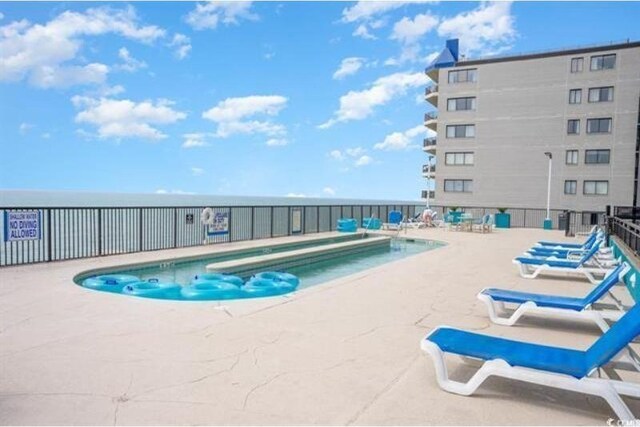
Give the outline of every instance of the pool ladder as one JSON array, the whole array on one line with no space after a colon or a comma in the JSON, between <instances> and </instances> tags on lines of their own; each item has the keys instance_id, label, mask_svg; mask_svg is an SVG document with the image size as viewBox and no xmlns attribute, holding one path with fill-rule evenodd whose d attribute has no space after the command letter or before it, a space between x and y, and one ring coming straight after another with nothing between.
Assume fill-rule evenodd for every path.
<instances>
[{"instance_id":1,"label":"pool ladder","mask_svg":"<svg viewBox=\"0 0 640 427\"><path fill-rule=\"evenodd\" d=\"M370 218L370 220L367 224L367 226L364 231L361 238L364 239L366 237L368 229L372 222L372 219L376 218L375 217L375 215L373 213Z\"/></svg>"}]
</instances>

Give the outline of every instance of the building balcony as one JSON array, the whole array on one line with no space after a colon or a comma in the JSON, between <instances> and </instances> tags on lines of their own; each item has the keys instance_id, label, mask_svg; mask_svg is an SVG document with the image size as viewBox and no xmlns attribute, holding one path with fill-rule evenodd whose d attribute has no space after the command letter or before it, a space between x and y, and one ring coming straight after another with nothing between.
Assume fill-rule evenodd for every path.
<instances>
[{"instance_id":1,"label":"building balcony","mask_svg":"<svg viewBox=\"0 0 640 427\"><path fill-rule=\"evenodd\" d=\"M426 164L428 165L423 165L422 170L423 177L427 178L431 178L435 177L436 167L435 163L430 165Z\"/></svg>"},{"instance_id":2,"label":"building balcony","mask_svg":"<svg viewBox=\"0 0 640 427\"><path fill-rule=\"evenodd\" d=\"M428 199L432 200L435 199L435 191L431 191L423 190L422 193L422 199Z\"/></svg>"},{"instance_id":3,"label":"building balcony","mask_svg":"<svg viewBox=\"0 0 640 427\"><path fill-rule=\"evenodd\" d=\"M435 83L437 84L439 79L439 69L434 67L430 67L425 70L426 75Z\"/></svg>"},{"instance_id":4,"label":"building balcony","mask_svg":"<svg viewBox=\"0 0 640 427\"><path fill-rule=\"evenodd\" d=\"M425 88L425 100L431 104L433 106L437 108L438 104L438 87L437 83Z\"/></svg>"},{"instance_id":5,"label":"building balcony","mask_svg":"<svg viewBox=\"0 0 640 427\"><path fill-rule=\"evenodd\" d=\"M428 137L430 138L425 138L423 141L423 150L427 152L434 153L436 152L436 148L437 138L435 137Z\"/></svg>"},{"instance_id":6,"label":"building balcony","mask_svg":"<svg viewBox=\"0 0 640 427\"><path fill-rule=\"evenodd\" d=\"M426 113L424 117L425 123L424 123L426 127L434 131L438 130L437 129L437 112L429 112L431 113Z\"/></svg>"}]
</instances>

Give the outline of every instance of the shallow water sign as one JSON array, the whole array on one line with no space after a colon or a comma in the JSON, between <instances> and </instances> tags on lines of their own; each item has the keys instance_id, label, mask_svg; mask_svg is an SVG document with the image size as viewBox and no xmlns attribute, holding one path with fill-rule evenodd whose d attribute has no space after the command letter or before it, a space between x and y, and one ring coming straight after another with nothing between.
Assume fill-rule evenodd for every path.
<instances>
[{"instance_id":1,"label":"shallow water sign","mask_svg":"<svg viewBox=\"0 0 640 427\"><path fill-rule=\"evenodd\" d=\"M37 210L27 211L14 212L4 211L4 223L5 227L4 234L4 242L17 241L40 240L42 236L42 229L41 212Z\"/></svg>"}]
</instances>

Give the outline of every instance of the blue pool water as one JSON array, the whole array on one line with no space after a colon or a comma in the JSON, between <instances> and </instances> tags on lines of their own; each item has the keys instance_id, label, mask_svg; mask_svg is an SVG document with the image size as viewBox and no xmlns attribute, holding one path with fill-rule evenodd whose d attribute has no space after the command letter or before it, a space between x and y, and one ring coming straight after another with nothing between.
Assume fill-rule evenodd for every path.
<instances>
[{"instance_id":1,"label":"blue pool water","mask_svg":"<svg viewBox=\"0 0 640 427\"><path fill-rule=\"evenodd\" d=\"M362 252L347 255L341 254L337 257L289 268L287 272L298 277L300 281L297 289L302 289L365 270L386 263L401 259L441 247L445 243L428 240L394 239L388 247L376 248ZM152 279L164 283L176 283L184 286L190 284L195 276L206 272L206 266L214 261L221 261L220 256L188 261L167 262L160 264L147 266L143 268L125 269L109 274L128 275L136 276L145 281ZM255 255L256 250L249 250L250 254L235 254L235 258ZM182 299L175 296L166 299ZM248 276L242 279L249 280Z\"/></svg>"}]
</instances>

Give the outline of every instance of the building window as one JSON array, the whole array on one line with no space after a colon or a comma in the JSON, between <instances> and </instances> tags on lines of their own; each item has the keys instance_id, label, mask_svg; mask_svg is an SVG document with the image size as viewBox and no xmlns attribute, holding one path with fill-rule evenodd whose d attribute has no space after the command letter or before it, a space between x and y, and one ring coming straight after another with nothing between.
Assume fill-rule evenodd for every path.
<instances>
[{"instance_id":1,"label":"building window","mask_svg":"<svg viewBox=\"0 0 640 427\"><path fill-rule=\"evenodd\" d=\"M445 165L474 165L474 152L458 152L460 153L446 152L445 155Z\"/></svg>"},{"instance_id":2,"label":"building window","mask_svg":"<svg viewBox=\"0 0 640 427\"><path fill-rule=\"evenodd\" d=\"M476 97L465 97L463 98L451 98L447 100L447 110L449 111L476 110Z\"/></svg>"},{"instance_id":3,"label":"building window","mask_svg":"<svg viewBox=\"0 0 640 427\"><path fill-rule=\"evenodd\" d=\"M446 128L446 138L471 138L475 137L475 125L447 125Z\"/></svg>"},{"instance_id":4,"label":"building window","mask_svg":"<svg viewBox=\"0 0 640 427\"><path fill-rule=\"evenodd\" d=\"M575 180L565 180L564 185L564 194L570 195L574 195L577 194L577 181Z\"/></svg>"},{"instance_id":5,"label":"building window","mask_svg":"<svg viewBox=\"0 0 640 427\"><path fill-rule=\"evenodd\" d=\"M602 133L610 133L612 126L612 118L600 118L596 119L587 119L587 134Z\"/></svg>"},{"instance_id":6,"label":"building window","mask_svg":"<svg viewBox=\"0 0 640 427\"><path fill-rule=\"evenodd\" d=\"M569 165L577 165L578 163L578 150L567 150L566 153L566 164Z\"/></svg>"},{"instance_id":7,"label":"building window","mask_svg":"<svg viewBox=\"0 0 640 427\"><path fill-rule=\"evenodd\" d=\"M611 69L615 69L616 55L614 54L610 54L606 55L599 55L591 57L591 62L590 69L593 71Z\"/></svg>"},{"instance_id":8,"label":"building window","mask_svg":"<svg viewBox=\"0 0 640 427\"><path fill-rule=\"evenodd\" d=\"M609 181L584 181L583 192L584 195L608 195L608 189Z\"/></svg>"},{"instance_id":9,"label":"building window","mask_svg":"<svg viewBox=\"0 0 640 427\"><path fill-rule=\"evenodd\" d=\"M472 192L473 180L452 180L444 179L444 192Z\"/></svg>"},{"instance_id":10,"label":"building window","mask_svg":"<svg viewBox=\"0 0 640 427\"><path fill-rule=\"evenodd\" d=\"M603 102L609 102L613 101L613 87L600 87L598 88L590 88L588 95L588 103Z\"/></svg>"},{"instance_id":11,"label":"building window","mask_svg":"<svg viewBox=\"0 0 640 427\"><path fill-rule=\"evenodd\" d=\"M448 83L452 84L456 83L473 82L477 82L477 69L466 69L462 70L457 70L449 71L448 76Z\"/></svg>"},{"instance_id":12,"label":"building window","mask_svg":"<svg viewBox=\"0 0 640 427\"><path fill-rule=\"evenodd\" d=\"M595 225L602 224L603 220L603 214L601 213L589 212L582 212L582 225Z\"/></svg>"},{"instance_id":13,"label":"building window","mask_svg":"<svg viewBox=\"0 0 640 427\"><path fill-rule=\"evenodd\" d=\"M569 104L580 104L581 102L581 98L582 90L580 89L571 89L569 93Z\"/></svg>"},{"instance_id":14,"label":"building window","mask_svg":"<svg viewBox=\"0 0 640 427\"><path fill-rule=\"evenodd\" d=\"M567 123L567 134L579 134L580 132L580 120L578 119L569 119Z\"/></svg>"},{"instance_id":15,"label":"building window","mask_svg":"<svg viewBox=\"0 0 640 427\"><path fill-rule=\"evenodd\" d=\"M571 73L575 73L582 72L583 70L584 58L582 57L578 57L576 58L572 58L571 61Z\"/></svg>"},{"instance_id":16,"label":"building window","mask_svg":"<svg viewBox=\"0 0 640 427\"><path fill-rule=\"evenodd\" d=\"M597 150L585 150L585 164L610 164L610 149L599 149Z\"/></svg>"}]
</instances>

